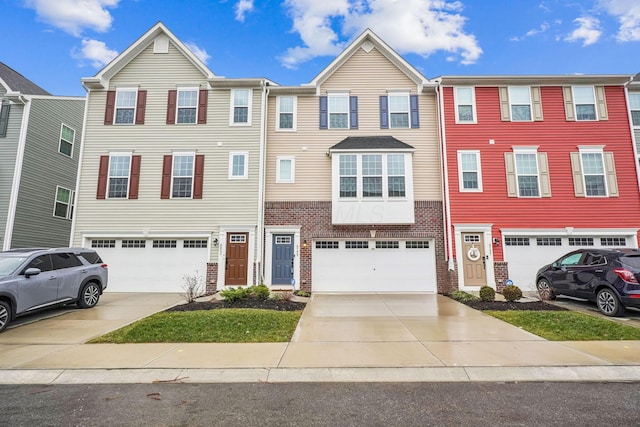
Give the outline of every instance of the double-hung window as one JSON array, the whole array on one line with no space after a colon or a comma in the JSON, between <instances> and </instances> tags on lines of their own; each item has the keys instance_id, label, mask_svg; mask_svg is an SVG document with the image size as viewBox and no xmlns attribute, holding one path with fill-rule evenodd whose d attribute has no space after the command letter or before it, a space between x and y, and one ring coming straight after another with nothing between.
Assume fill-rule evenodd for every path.
<instances>
[{"instance_id":1,"label":"double-hung window","mask_svg":"<svg viewBox=\"0 0 640 427\"><path fill-rule=\"evenodd\" d=\"M107 190L107 198L127 198L128 196L129 185L131 166L131 155L127 153L119 154L114 153L109 156L109 166Z\"/></svg>"},{"instance_id":2,"label":"double-hung window","mask_svg":"<svg viewBox=\"0 0 640 427\"><path fill-rule=\"evenodd\" d=\"M461 192L478 192L482 191L482 184L480 164L480 151L458 151L458 165L459 171L458 175L459 179L459 188Z\"/></svg>"},{"instance_id":3,"label":"double-hung window","mask_svg":"<svg viewBox=\"0 0 640 427\"><path fill-rule=\"evenodd\" d=\"M595 95L593 86L573 86L573 96L575 108L575 116L577 121L590 121L597 120Z\"/></svg>"},{"instance_id":4,"label":"double-hung window","mask_svg":"<svg viewBox=\"0 0 640 427\"><path fill-rule=\"evenodd\" d=\"M586 197L593 196L607 196L607 191L605 169L602 150L580 150L580 158L582 165L585 193Z\"/></svg>"},{"instance_id":5,"label":"double-hung window","mask_svg":"<svg viewBox=\"0 0 640 427\"><path fill-rule=\"evenodd\" d=\"M276 183L291 183L295 182L295 157L286 157L277 157L276 172Z\"/></svg>"},{"instance_id":6,"label":"double-hung window","mask_svg":"<svg viewBox=\"0 0 640 427\"><path fill-rule=\"evenodd\" d=\"M229 158L229 179L247 179L248 177L247 165L248 153L244 152L231 152Z\"/></svg>"},{"instance_id":7,"label":"double-hung window","mask_svg":"<svg viewBox=\"0 0 640 427\"><path fill-rule=\"evenodd\" d=\"M296 111L297 98L294 96L277 96L277 122L276 126L277 130L296 130L296 119L295 115Z\"/></svg>"},{"instance_id":8,"label":"double-hung window","mask_svg":"<svg viewBox=\"0 0 640 427\"><path fill-rule=\"evenodd\" d=\"M75 139L75 130L64 124L62 124L60 138L59 147L58 151L63 154L68 155L66 156L72 157L74 141Z\"/></svg>"},{"instance_id":9,"label":"double-hung window","mask_svg":"<svg viewBox=\"0 0 640 427\"><path fill-rule=\"evenodd\" d=\"M357 162L357 155L353 154L345 154L339 156L339 168L340 180L339 185L340 187L339 194L341 198L353 198L357 197L357 179L358 175Z\"/></svg>"},{"instance_id":10,"label":"double-hung window","mask_svg":"<svg viewBox=\"0 0 640 427\"><path fill-rule=\"evenodd\" d=\"M137 93L137 89L116 89L115 110L115 124L134 124Z\"/></svg>"},{"instance_id":11,"label":"double-hung window","mask_svg":"<svg viewBox=\"0 0 640 427\"><path fill-rule=\"evenodd\" d=\"M252 91L249 89L236 89L231 91L231 124L236 125L249 125L251 122L251 113Z\"/></svg>"},{"instance_id":12,"label":"double-hung window","mask_svg":"<svg viewBox=\"0 0 640 427\"><path fill-rule=\"evenodd\" d=\"M391 93L388 95L389 105L389 118L390 128L410 128L410 118L409 95L408 93Z\"/></svg>"},{"instance_id":13,"label":"double-hung window","mask_svg":"<svg viewBox=\"0 0 640 427\"><path fill-rule=\"evenodd\" d=\"M456 114L455 118L457 123L476 123L475 104L475 92L473 87L454 87L454 98Z\"/></svg>"},{"instance_id":14,"label":"double-hung window","mask_svg":"<svg viewBox=\"0 0 640 427\"><path fill-rule=\"evenodd\" d=\"M331 129L345 129L349 128L349 97L348 93L334 93L332 94L328 94L328 105L329 127Z\"/></svg>"},{"instance_id":15,"label":"double-hung window","mask_svg":"<svg viewBox=\"0 0 640 427\"><path fill-rule=\"evenodd\" d=\"M405 173L404 154L387 154L387 170L388 192L389 197L405 197L406 193L405 182Z\"/></svg>"},{"instance_id":16,"label":"double-hung window","mask_svg":"<svg viewBox=\"0 0 640 427\"><path fill-rule=\"evenodd\" d=\"M531 92L529 86L509 86L508 88L511 118L512 121L532 121L531 102Z\"/></svg>"},{"instance_id":17,"label":"double-hung window","mask_svg":"<svg viewBox=\"0 0 640 427\"><path fill-rule=\"evenodd\" d=\"M197 119L198 96L199 90L198 88L186 88L177 90L177 123L188 124L195 124Z\"/></svg>"},{"instance_id":18,"label":"double-hung window","mask_svg":"<svg viewBox=\"0 0 640 427\"><path fill-rule=\"evenodd\" d=\"M406 197L406 177L405 154L339 154L339 198L397 198Z\"/></svg>"},{"instance_id":19,"label":"double-hung window","mask_svg":"<svg viewBox=\"0 0 640 427\"><path fill-rule=\"evenodd\" d=\"M191 198L193 193L194 163L194 154L190 153L173 154L172 179L172 185L171 190L172 198Z\"/></svg>"},{"instance_id":20,"label":"double-hung window","mask_svg":"<svg viewBox=\"0 0 640 427\"><path fill-rule=\"evenodd\" d=\"M514 151L515 159L515 166L517 179L518 195L520 197L540 197L537 155L536 151L522 150L524 151Z\"/></svg>"},{"instance_id":21,"label":"double-hung window","mask_svg":"<svg viewBox=\"0 0 640 427\"><path fill-rule=\"evenodd\" d=\"M72 219L73 215L73 205L74 191L67 189L63 187L57 186L56 189L56 198L55 200L53 216L66 219Z\"/></svg>"},{"instance_id":22,"label":"double-hung window","mask_svg":"<svg viewBox=\"0 0 640 427\"><path fill-rule=\"evenodd\" d=\"M629 99L630 109L632 121L634 127L640 127L640 93L629 93Z\"/></svg>"},{"instance_id":23,"label":"double-hung window","mask_svg":"<svg viewBox=\"0 0 640 427\"><path fill-rule=\"evenodd\" d=\"M382 155L378 154L362 154L362 189L364 198L371 197L382 197Z\"/></svg>"}]
</instances>

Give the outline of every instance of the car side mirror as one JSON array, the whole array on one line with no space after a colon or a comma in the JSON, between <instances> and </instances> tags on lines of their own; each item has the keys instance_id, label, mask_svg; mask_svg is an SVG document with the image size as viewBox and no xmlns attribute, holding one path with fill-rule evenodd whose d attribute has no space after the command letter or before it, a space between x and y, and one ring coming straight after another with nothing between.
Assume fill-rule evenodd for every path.
<instances>
[{"instance_id":1,"label":"car side mirror","mask_svg":"<svg viewBox=\"0 0 640 427\"><path fill-rule=\"evenodd\" d=\"M26 278L37 275L41 273L41 270L37 268L28 268L25 272L24 274Z\"/></svg>"}]
</instances>

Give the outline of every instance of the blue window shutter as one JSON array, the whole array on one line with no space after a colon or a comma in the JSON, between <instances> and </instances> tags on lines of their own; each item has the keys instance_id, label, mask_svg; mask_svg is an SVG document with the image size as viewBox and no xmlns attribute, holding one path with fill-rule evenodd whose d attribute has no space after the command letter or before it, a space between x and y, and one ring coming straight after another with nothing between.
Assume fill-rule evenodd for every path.
<instances>
[{"instance_id":1,"label":"blue window shutter","mask_svg":"<svg viewBox=\"0 0 640 427\"><path fill-rule=\"evenodd\" d=\"M353 129L357 129L358 127L358 100L357 96L351 96L349 97L350 107L350 128Z\"/></svg>"},{"instance_id":2,"label":"blue window shutter","mask_svg":"<svg viewBox=\"0 0 640 427\"><path fill-rule=\"evenodd\" d=\"M320 108L319 125L320 129L328 129L328 101L327 96L320 96L319 99L319 110Z\"/></svg>"},{"instance_id":3,"label":"blue window shutter","mask_svg":"<svg viewBox=\"0 0 640 427\"><path fill-rule=\"evenodd\" d=\"M419 121L418 100L418 96L416 95L410 95L410 102L411 124L411 128L419 128Z\"/></svg>"},{"instance_id":4,"label":"blue window shutter","mask_svg":"<svg viewBox=\"0 0 640 427\"><path fill-rule=\"evenodd\" d=\"M386 96L380 96L380 128L383 129L387 129L389 128L388 105L388 97Z\"/></svg>"}]
</instances>

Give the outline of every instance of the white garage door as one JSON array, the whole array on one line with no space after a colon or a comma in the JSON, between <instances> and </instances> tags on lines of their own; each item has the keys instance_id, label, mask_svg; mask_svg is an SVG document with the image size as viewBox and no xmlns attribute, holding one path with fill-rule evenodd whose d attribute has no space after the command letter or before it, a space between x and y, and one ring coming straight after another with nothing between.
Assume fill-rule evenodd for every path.
<instances>
[{"instance_id":1,"label":"white garage door","mask_svg":"<svg viewBox=\"0 0 640 427\"><path fill-rule=\"evenodd\" d=\"M409 241L380 241L350 240L342 241L325 240L314 242L312 274L312 290L319 292L435 292L437 288L434 244L433 240Z\"/></svg>"},{"instance_id":2,"label":"white garage door","mask_svg":"<svg viewBox=\"0 0 640 427\"><path fill-rule=\"evenodd\" d=\"M596 237L586 236L570 237L564 236L516 237L507 236L504 242L504 259L508 263L509 277L522 291L536 291L535 285L536 273L541 267L554 261L567 253L581 248L620 247L626 246L631 240L625 237Z\"/></svg>"},{"instance_id":3,"label":"white garage door","mask_svg":"<svg viewBox=\"0 0 640 427\"><path fill-rule=\"evenodd\" d=\"M184 274L194 275L197 271L199 276L206 277L206 264L209 258L208 240L180 239L134 240L122 239L92 239L91 246L97 250L104 262L108 265L109 277L107 292L184 292Z\"/></svg>"}]
</instances>

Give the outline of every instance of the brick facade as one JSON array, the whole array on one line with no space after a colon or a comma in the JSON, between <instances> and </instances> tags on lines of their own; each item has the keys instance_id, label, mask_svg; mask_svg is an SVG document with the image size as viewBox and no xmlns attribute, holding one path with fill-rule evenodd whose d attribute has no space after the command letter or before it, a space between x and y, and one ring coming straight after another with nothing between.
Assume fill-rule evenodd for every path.
<instances>
[{"instance_id":1,"label":"brick facade","mask_svg":"<svg viewBox=\"0 0 640 427\"><path fill-rule=\"evenodd\" d=\"M301 289L312 292L312 243L314 239L333 238L352 238L371 239L370 231L375 229L377 238L417 239L424 238L433 238L435 245L436 270L438 293L448 293L451 289L449 274L446 261L443 225L443 210L441 201L415 201L415 223L408 225L378 225L374 224L360 225L332 225L332 201L274 201L265 203L265 227L274 226L300 226L300 281ZM301 243L307 240L307 246Z\"/></svg>"},{"instance_id":2,"label":"brick facade","mask_svg":"<svg viewBox=\"0 0 640 427\"><path fill-rule=\"evenodd\" d=\"M206 293L208 294L215 293L217 290L218 263L207 263L206 284Z\"/></svg>"},{"instance_id":3,"label":"brick facade","mask_svg":"<svg viewBox=\"0 0 640 427\"><path fill-rule=\"evenodd\" d=\"M505 281L509 278L508 266L508 262L500 261L496 261L494 264L494 268L496 284L496 291L500 294L505 286Z\"/></svg>"}]
</instances>

